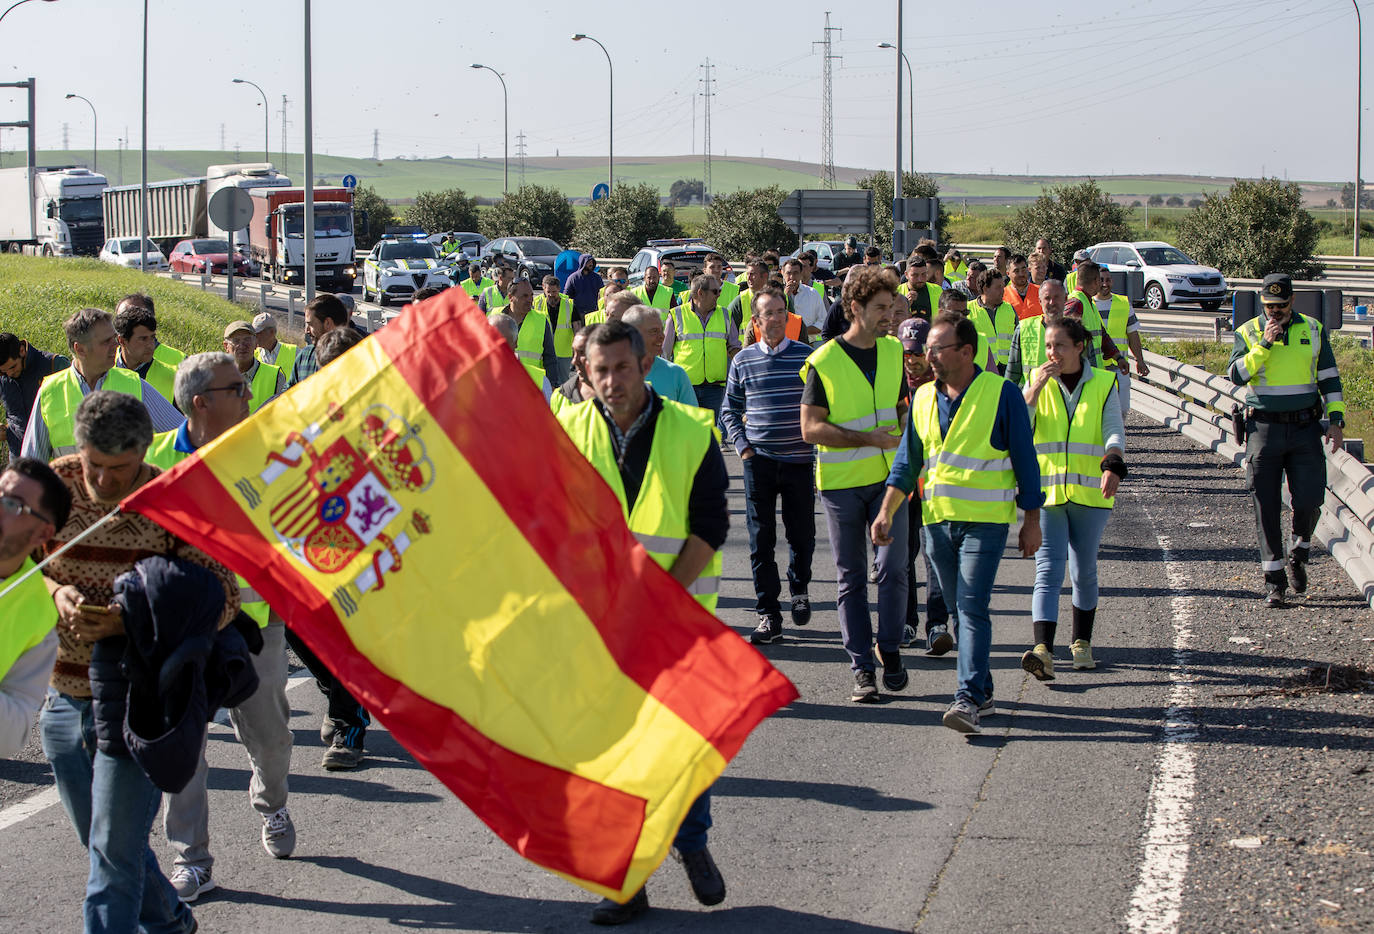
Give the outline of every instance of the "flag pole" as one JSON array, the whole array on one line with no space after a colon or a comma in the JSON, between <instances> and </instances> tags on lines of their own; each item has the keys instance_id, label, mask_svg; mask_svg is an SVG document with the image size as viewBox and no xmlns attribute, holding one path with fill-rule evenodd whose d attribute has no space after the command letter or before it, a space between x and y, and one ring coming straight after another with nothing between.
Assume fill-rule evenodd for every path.
<instances>
[{"instance_id":1,"label":"flag pole","mask_svg":"<svg viewBox=\"0 0 1374 934\"><path fill-rule=\"evenodd\" d=\"M57 558L95 532L112 522L122 511L120 507L116 507L95 523L38 563L16 579L7 583L3 590L0 590L0 601L32 575L39 572L52 561Z\"/></svg>"}]
</instances>

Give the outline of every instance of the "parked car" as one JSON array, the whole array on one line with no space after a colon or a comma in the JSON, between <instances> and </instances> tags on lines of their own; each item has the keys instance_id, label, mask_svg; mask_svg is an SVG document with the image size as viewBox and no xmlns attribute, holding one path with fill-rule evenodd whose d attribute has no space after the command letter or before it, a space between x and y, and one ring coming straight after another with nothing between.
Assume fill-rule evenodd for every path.
<instances>
[{"instance_id":1,"label":"parked car","mask_svg":"<svg viewBox=\"0 0 1374 934\"><path fill-rule=\"evenodd\" d=\"M376 301L385 307L393 298L408 299L416 292L428 286L447 287L451 284L449 268L440 262L436 246L424 239L383 239L374 246L363 264L363 301Z\"/></svg>"},{"instance_id":2,"label":"parked car","mask_svg":"<svg viewBox=\"0 0 1374 934\"><path fill-rule=\"evenodd\" d=\"M167 259L156 245L150 241L145 241L145 250L142 257L138 249L139 239L135 238L113 238L106 240L97 257L102 261L132 268L139 268L142 263L149 270L164 271L168 269Z\"/></svg>"},{"instance_id":3,"label":"parked car","mask_svg":"<svg viewBox=\"0 0 1374 934\"><path fill-rule=\"evenodd\" d=\"M844 240L833 240L831 241L805 241L800 251L813 250L817 253L817 269L832 270L834 257L844 251ZM792 256L794 257L798 254L794 252Z\"/></svg>"},{"instance_id":4,"label":"parked car","mask_svg":"<svg viewBox=\"0 0 1374 934\"><path fill-rule=\"evenodd\" d=\"M545 275L553 274L555 261L562 248L554 240L538 237L498 237L482 247L479 254L483 268L489 267L499 257L507 264L514 267L518 275L527 276L538 291L539 283Z\"/></svg>"},{"instance_id":5,"label":"parked car","mask_svg":"<svg viewBox=\"0 0 1374 934\"><path fill-rule=\"evenodd\" d=\"M1151 310L1160 310L1177 301L1198 301L1206 312L1215 312L1226 297L1227 285L1221 273L1215 268L1198 264L1177 248L1163 241L1140 241L1136 242L1104 242L1089 247L1088 252L1092 260L1114 272L1140 271L1144 277L1144 305Z\"/></svg>"},{"instance_id":6,"label":"parked car","mask_svg":"<svg viewBox=\"0 0 1374 934\"><path fill-rule=\"evenodd\" d=\"M196 238L183 240L175 245L167 260L172 272L226 274L230 250L228 241L223 239ZM246 277L250 274L250 265L246 258L235 252L234 257L234 275Z\"/></svg>"},{"instance_id":7,"label":"parked car","mask_svg":"<svg viewBox=\"0 0 1374 934\"><path fill-rule=\"evenodd\" d=\"M629 266L629 287L634 288L643 284L644 270L650 266L658 266L663 259L673 262L675 279L680 282L688 283L701 272L706 256L717 251L698 238L652 240L636 253Z\"/></svg>"}]
</instances>

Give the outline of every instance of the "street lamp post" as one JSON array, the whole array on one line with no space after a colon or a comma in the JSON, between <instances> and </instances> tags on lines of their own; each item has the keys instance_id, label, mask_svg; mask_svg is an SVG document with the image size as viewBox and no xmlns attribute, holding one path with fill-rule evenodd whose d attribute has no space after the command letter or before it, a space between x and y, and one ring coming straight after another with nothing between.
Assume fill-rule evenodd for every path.
<instances>
[{"instance_id":1,"label":"street lamp post","mask_svg":"<svg viewBox=\"0 0 1374 934\"><path fill-rule=\"evenodd\" d=\"M1354 199L1353 252L1355 256L1360 256L1360 204L1362 193L1361 168L1362 116L1362 26L1359 8L1356 0L1352 0L1357 20L1357 110L1356 133L1356 165Z\"/></svg>"},{"instance_id":2,"label":"street lamp post","mask_svg":"<svg viewBox=\"0 0 1374 934\"><path fill-rule=\"evenodd\" d=\"M17 0L17 2L13 3L0 14L0 22L15 8L31 0ZM54 0L45 0L45 2L54 2Z\"/></svg>"},{"instance_id":3,"label":"street lamp post","mask_svg":"<svg viewBox=\"0 0 1374 934\"><path fill-rule=\"evenodd\" d=\"M267 97L262 88L255 83L246 79L234 78L231 83L248 85L258 90L263 99L264 115L264 162L270 162L270 122L269 109Z\"/></svg>"},{"instance_id":4,"label":"street lamp post","mask_svg":"<svg viewBox=\"0 0 1374 934\"><path fill-rule=\"evenodd\" d=\"M141 88L141 145L140 170L140 271L147 273L146 250L149 228L147 150L148 100L148 40L149 0L143 0Z\"/></svg>"},{"instance_id":5,"label":"street lamp post","mask_svg":"<svg viewBox=\"0 0 1374 934\"><path fill-rule=\"evenodd\" d=\"M508 114L508 93L506 84L501 74L492 67L481 64L473 63L470 68L490 71L497 76L503 89L503 127L504 155L503 159L504 171L503 193L508 195L509 187L509 155Z\"/></svg>"},{"instance_id":6,"label":"street lamp post","mask_svg":"<svg viewBox=\"0 0 1374 934\"><path fill-rule=\"evenodd\" d=\"M92 172L98 172L98 120L95 107L91 101L85 97L77 94L70 93L66 95L66 99L78 99L86 102L92 111L93 119L93 135Z\"/></svg>"},{"instance_id":7,"label":"street lamp post","mask_svg":"<svg viewBox=\"0 0 1374 934\"><path fill-rule=\"evenodd\" d=\"M910 172L914 174L914 81L912 77L912 69L908 56L902 51L901 58L905 64L908 80L908 86L907 90L908 102L909 147L908 160L910 168ZM891 43L884 42L879 44L877 48L895 50L896 46Z\"/></svg>"},{"instance_id":8,"label":"street lamp post","mask_svg":"<svg viewBox=\"0 0 1374 934\"><path fill-rule=\"evenodd\" d=\"M608 124L609 149L608 162L608 189L614 186L613 174L614 170L614 136L613 132L614 110L613 81L613 66L611 58L607 49L600 41L586 34L579 33L572 36L573 41L590 40L600 47L606 57L608 64L609 105Z\"/></svg>"}]
</instances>

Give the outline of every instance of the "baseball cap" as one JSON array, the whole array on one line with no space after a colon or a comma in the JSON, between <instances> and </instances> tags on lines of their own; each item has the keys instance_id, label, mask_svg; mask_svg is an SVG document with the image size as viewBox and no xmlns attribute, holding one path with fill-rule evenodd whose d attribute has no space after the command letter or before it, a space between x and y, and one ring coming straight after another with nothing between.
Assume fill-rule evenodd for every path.
<instances>
[{"instance_id":1,"label":"baseball cap","mask_svg":"<svg viewBox=\"0 0 1374 934\"><path fill-rule=\"evenodd\" d=\"M1087 250L1077 250L1073 256L1073 261L1076 263L1086 262L1090 258Z\"/></svg>"},{"instance_id":2,"label":"baseball cap","mask_svg":"<svg viewBox=\"0 0 1374 934\"><path fill-rule=\"evenodd\" d=\"M270 313L262 312L255 316L252 322L252 327L256 334L269 329L276 329L277 325L275 319Z\"/></svg>"},{"instance_id":3,"label":"baseball cap","mask_svg":"<svg viewBox=\"0 0 1374 934\"><path fill-rule=\"evenodd\" d=\"M1293 298L1293 287L1291 277L1286 274L1274 273L1268 275L1263 279L1260 292L1260 299L1263 304L1285 304Z\"/></svg>"},{"instance_id":4,"label":"baseball cap","mask_svg":"<svg viewBox=\"0 0 1374 934\"><path fill-rule=\"evenodd\" d=\"M229 324L225 329L223 336L224 339L228 339L233 335L241 331L249 332L250 334L255 333L252 325L247 320L237 320Z\"/></svg>"},{"instance_id":5,"label":"baseball cap","mask_svg":"<svg viewBox=\"0 0 1374 934\"><path fill-rule=\"evenodd\" d=\"M904 320L899 325L897 335L903 346L904 352L922 354L926 353L925 346L930 328L930 323L924 319L913 317Z\"/></svg>"}]
</instances>

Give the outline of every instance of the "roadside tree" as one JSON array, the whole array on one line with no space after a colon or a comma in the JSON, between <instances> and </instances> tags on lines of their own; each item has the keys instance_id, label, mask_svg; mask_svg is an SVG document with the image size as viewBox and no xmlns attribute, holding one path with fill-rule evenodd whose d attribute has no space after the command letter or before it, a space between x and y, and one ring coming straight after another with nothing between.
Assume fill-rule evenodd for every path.
<instances>
[{"instance_id":1,"label":"roadside tree","mask_svg":"<svg viewBox=\"0 0 1374 934\"><path fill-rule=\"evenodd\" d=\"M775 185L764 188L738 191L727 195L716 196L708 207L702 229L702 236L709 244L729 257L738 257L747 252L760 253L773 247L788 252L797 241L797 236L777 214L777 209L789 192Z\"/></svg>"},{"instance_id":2,"label":"roadside tree","mask_svg":"<svg viewBox=\"0 0 1374 934\"><path fill-rule=\"evenodd\" d=\"M1227 276L1257 278L1276 272L1307 278L1319 273L1323 267L1312 258L1319 236L1319 226L1315 218L1302 207L1302 192L1298 184L1273 178L1237 180L1225 195L1208 194L1201 206L1180 219L1178 226L1178 246L1197 261L1214 266Z\"/></svg>"},{"instance_id":3,"label":"roadside tree","mask_svg":"<svg viewBox=\"0 0 1374 934\"><path fill-rule=\"evenodd\" d=\"M1080 183L1058 186L1044 192L1035 202L1020 209L1005 225L1006 240L1015 252L1030 253L1039 237L1048 237L1058 256L1071 256L1075 252L1100 241L1132 239L1128 219L1130 210L1115 201L1092 179Z\"/></svg>"},{"instance_id":4,"label":"roadside tree","mask_svg":"<svg viewBox=\"0 0 1374 934\"><path fill-rule=\"evenodd\" d=\"M873 190L874 194L873 214L874 218L873 242L881 249L889 249L893 225L891 203L894 197L892 175L885 172L878 172L856 181L857 188ZM903 172L903 197L939 197L939 184L934 176L926 173ZM939 210L936 228L937 241L948 230L951 219L942 203Z\"/></svg>"},{"instance_id":5,"label":"roadside tree","mask_svg":"<svg viewBox=\"0 0 1374 934\"><path fill-rule=\"evenodd\" d=\"M490 238L505 236L535 236L549 238L566 245L572 235L575 223L574 211L562 193L554 189L536 185L528 185L519 191L511 193L481 214L481 233Z\"/></svg>"},{"instance_id":6,"label":"roadside tree","mask_svg":"<svg viewBox=\"0 0 1374 934\"><path fill-rule=\"evenodd\" d=\"M406 207L404 214L405 223L420 227L428 233L438 233L448 231L476 231L479 220L476 198L469 198L461 188L453 188L438 192L422 191L416 197L414 203Z\"/></svg>"},{"instance_id":7,"label":"roadside tree","mask_svg":"<svg viewBox=\"0 0 1374 934\"><path fill-rule=\"evenodd\" d=\"M366 225L358 223L355 236L359 249L369 249L380 239L386 227L395 223L395 216L389 203L379 195L372 186L360 185L355 189L353 203L355 214L361 222L361 215L366 214Z\"/></svg>"},{"instance_id":8,"label":"roadside tree","mask_svg":"<svg viewBox=\"0 0 1374 934\"><path fill-rule=\"evenodd\" d=\"M672 208L661 205L658 189L648 184L627 185L622 183L608 197L596 200L578 217L572 238L574 248L603 257L630 257L650 239L682 237L682 228L677 222Z\"/></svg>"}]
</instances>

